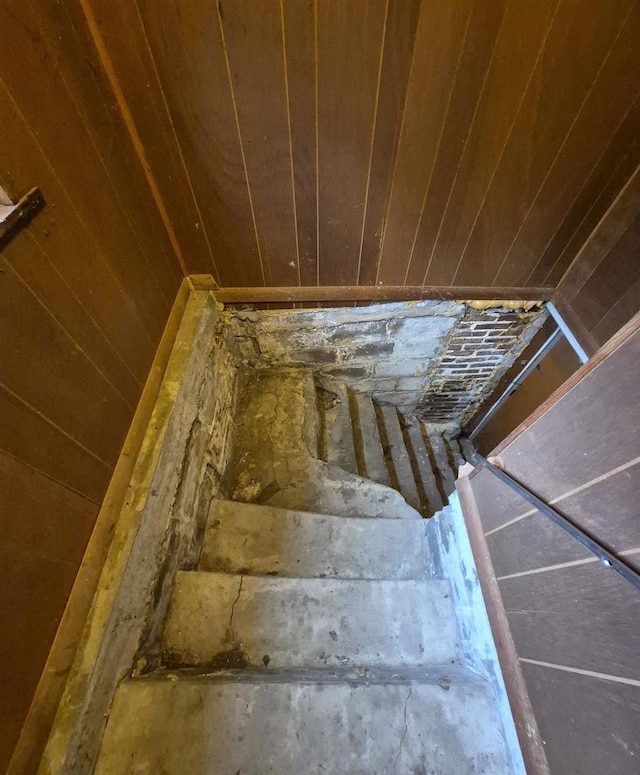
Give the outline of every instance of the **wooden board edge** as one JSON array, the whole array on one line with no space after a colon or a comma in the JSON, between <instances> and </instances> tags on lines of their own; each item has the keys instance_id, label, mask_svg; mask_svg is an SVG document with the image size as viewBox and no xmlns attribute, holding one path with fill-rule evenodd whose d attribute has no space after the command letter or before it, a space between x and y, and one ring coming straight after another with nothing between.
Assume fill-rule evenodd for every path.
<instances>
[{"instance_id":1,"label":"wooden board edge","mask_svg":"<svg viewBox=\"0 0 640 775\"><path fill-rule=\"evenodd\" d=\"M212 274L191 274L186 277L192 290L197 291L216 291L219 287Z\"/></svg>"},{"instance_id":2,"label":"wooden board edge","mask_svg":"<svg viewBox=\"0 0 640 775\"><path fill-rule=\"evenodd\" d=\"M503 452L520 436L532 426L547 412L560 401L605 360L624 344L632 336L640 329L640 312L639 312L612 337L584 364L573 374L555 391L527 418L508 435L490 454L495 457Z\"/></svg>"},{"instance_id":3,"label":"wooden board edge","mask_svg":"<svg viewBox=\"0 0 640 775\"><path fill-rule=\"evenodd\" d=\"M554 296L552 301L557 310L577 340L589 357L593 356L598 350L598 343L592 333L587 329L569 301L560 289Z\"/></svg>"},{"instance_id":4,"label":"wooden board edge","mask_svg":"<svg viewBox=\"0 0 640 775\"><path fill-rule=\"evenodd\" d=\"M221 303L259 303L335 301L407 301L430 300L455 301L466 300L545 301L551 300L556 288L544 287L531 288L525 287L482 287L428 286L293 286L291 287L230 287L214 289L216 300Z\"/></svg>"},{"instance_id":5,"label":"wooden board edge","mask_svg":"<svg viewBox=\"0 0 640 775\"><path fill-rule=\"evenodd\" d=\"M101 507L34 696L7 771L7 775L24 775L36 771L47 741L74 657L83 631L112 538L115 522L121 511L136 462L155 404L192 287L185 277L180 285L135 412Z\"/></svg>"},{"instance_id":6,"label":"wooden board edge","mask_svg":"<svg viewBox=\"0 0 640 775\"><path fill-rule=\"evenodd\" d=\"M550 775L550 770L522 671L493 567L474 494L468 476L463 476L456 481L456 488L460 500L460 504L477 570L481 589L484 599L511 710L526 769L527 775Z\"/></svg>"}]
</instances>

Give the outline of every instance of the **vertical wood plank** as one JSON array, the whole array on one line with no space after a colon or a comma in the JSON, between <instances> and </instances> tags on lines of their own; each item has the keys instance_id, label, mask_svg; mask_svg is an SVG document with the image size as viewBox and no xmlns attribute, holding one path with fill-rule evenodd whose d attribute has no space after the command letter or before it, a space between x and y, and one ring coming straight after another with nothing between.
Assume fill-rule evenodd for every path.
<instances>
[{"instance_id":1,"label":"vertical wood plank","mask_svg":"<svg viewBox=\"0 0 640 775\"><path fill-rule=\"evenodd\" d=\"M416 258L416 263L426 265L426 283L437 285L454 285L460 259L506 143L512 132L518 111L537 60L541 55L559 0L523 4L507 4L486 80L484 91L478 103L465 147L456 171L455 158L450 162L455 173L445 202L440 203L441 217L436 210L435 217L428 215L434 204L431 200L425 219L431 219L433 233L415 246L420 246L424 252L422 259Z\"/></svg>"},{"instance_id":2,"label":"vertical wood plank","mask_svg":"<svg viewBox=\"0 0 640 775\"><path fill-rule=\"evenodd\" d=\"M421 6L407 93L399 135L399 144L394 166L390 195L384 221L381 252L375 284L400 285L405 283L406 271L430 178L440 142L458 66L462 46L468 31L468 25L472 4L461 0L437 0Z\"/></svg>"},{"instance_id":3,"label":"vertical wood plank","mask_svg":"<svg viewBox=\"0 0 640 775\"><path fill-rule=\"evenodd\" d=\"M181 246L184 259L190 273L213 273L218 281L212 250L191 184L189 171L186 167L174 129L163 89L137 10L137 3L129 0L88 0L88 4L110 58L115 74L125 93L127 106L130 111L149 163ZM65 8L73 24L79 29L86 23L80 0L65 0ZM89 47L86 56L92 60L96 57ZM99 68L95 68L98 85L103 80L97 76Z\"/></svg>"},{"instance_id":4,"label":"vertical wood plank","mask_svg":"<svg viewBox=\"0 0 640 775\"><path fill-rule=\"evenodd\" d=\"M476 116L478 106L484 97L488 72L493 59L505 12L505 2L493 0L474 4L469 23L470 33L467 37L462 52L440 143L424 201L408 263L405 284L426 284L432 249L438 234L439 227L447 206L448 198ZM477 30L482 30L482 35L477 34Z\"/></svg>"},{"instance_id":5,"label":"vertical wood plank","mask_svg":"<svg viewBox=\"0 0 640 775\"><path fill-rule=\"evenodd\" d=\"M388 200L391 193L391 185L404 109L417 29L420 7L420 0L408 0L402 3L390 2L388 12L378 102L370 161L368 186L359 257L358 284L369 285L375 284L382 241Z\"/></svg>"},{"instance_id":6,"label":"vertical wood plank","mask_svg":"<svg viewBox=\"0 0 640 775\"><path fill-rule=\"evenodd\" d=\"M289 138L288 98L280 8L278 2L256 3L252 0L237 0L218 4L229 65L247 171L248 182L255 218L260 251L269 283L277 285L300 285L300 280L292 174L292 149Z\"/></svg>"},{"instance_id":7,"label":"vertical wood plank","mask_svg":"<svg viewBox=\"0 0 640 775\"><path fill-rule=\"evenodd\" d=\"M357 268L366 198L370 151L372 140L387 7L387 0L369 0L364 14L360 0L325 0L317 4L318 132L319 226L319 285L348 285L357 283Z\"/></svg>"},{"instance_id":8,"label":"vertical wood plank","mask_svg":"<svg viewBox=\"0 0 640 775\"><path fill-rule=\"evenodd\" d=\"M297 240L299 257L300 281L302 285L317 285L317 179L316 156L316 112L315 75L315 2L301 3L296 0L282 0L281 7L285 53L285 75L287 82L294 192L295 192Z\"/></svg>"},{"instance_id":9,"label":"vertical wood plank","mask_svg":"<svg viewBox=\"0 0 640 775\"><path fill-rule=\"evenodd\" d=\"M594 82L579 109L538 192L505 257L502 268L495 277L495 284L525 284L529 273L528 267L535 266L538 258L543 254L551 234L557 229L563 213L567 212L594 168L594 159L598 160L605 150L612 134L621 127L629 113L629 106L634 104L640 96L640 47L636 44L640 38L640 8L636 5L630 12L595 78ZM635 130L640 131L640 123Z\"/></svg>"},{"instance_id":10,"label":"vertical wood plank","mask_svg":"<svg viewBox=\"0 0 640 775\"><path fill-rule=\"evenodd\" d=\"M240 141L221 34L217 4L208 0L183 0L179 2L160 3L150 0L137 0L145 34L153 55L206 229L211 241L222 285L260 286L264 280Z\"/></svg>"},{"instance_id":11,"label":"vertical wood plank","mask_svg":"<svg viewBox=\"0 0 640 775\"><path fill-rule=\"evenodd\" d=\"M512 243L552 165L615 40L630 7L629 0L613 0L603 13L588 15L579 0L562 0L550 31L543 55L539 60L493 180L466 247L456 281L463 286L470 277L481 284L492 285ZM577 60L575 51L581 51L583 55Z\"/></svg>"}]
</instances>

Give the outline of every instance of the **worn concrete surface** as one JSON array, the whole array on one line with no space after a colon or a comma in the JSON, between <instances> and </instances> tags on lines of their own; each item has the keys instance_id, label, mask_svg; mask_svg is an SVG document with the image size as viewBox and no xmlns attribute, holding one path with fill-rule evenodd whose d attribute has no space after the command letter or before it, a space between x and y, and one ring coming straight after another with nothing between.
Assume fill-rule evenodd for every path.
<instances>
[{"instance_id":1,"label":"worn concrete surface","mask_svg":"<svg viewBox=\"0 0 640 775\"><path fill-rule=\"evenodd\" d=\"M235 431L235 454L228 473L227 488L233 500L262 503L293 510L312 511L345 516L419 519L420 515L395 491L317 459L318 441L318 425L316 397L312 374L309 370L294 369L280 372L247 372L238 397L238 410Z\"/></svg>"},{"instance_id":2,"label":"worn concrete surface","mask_svg":"<svg viewBox=\"0 0 640 775\"><path fill-rule=\"evenodd\" d=\"M292 579L195 572L183 572L178 574L164 635L165 660L171 664L226 666L260 665L292 668L353 665L374 666L399 666L449 663L456 660L459 653L458 635L449 582L445 580L372 580Z\"/></svg>"},{"instance_id":3,"label":"worn concrete surface","mask_svg":"<svg viewBox=\"0 0 640 775\"><path fill-rule=\"evenodd\" d=\"M266 775L308 775L323 773L334 775L502 775L510 771L489 685L481 682L458 683L442 681L440 685L421 683L370 685L283 683L209 683L203 680L182 678L175 680L138 679L121 685L109 720L96 775L163 773L167 775Z\"/></svg>"},{"instance_id":4,"label":"worn concrete surface","mask_svg":"<svg viewBox=\"0 0 640 775\"><path fill-rule=\"evenodd\" d=\"M351 518L282 510L267 506L215 500L211 508L199 564L199 570L290 577L328 577L354 579L393 579L424 578L426 573L425 523L416 520L374 519Z\"/></svg>"}]
</instances>

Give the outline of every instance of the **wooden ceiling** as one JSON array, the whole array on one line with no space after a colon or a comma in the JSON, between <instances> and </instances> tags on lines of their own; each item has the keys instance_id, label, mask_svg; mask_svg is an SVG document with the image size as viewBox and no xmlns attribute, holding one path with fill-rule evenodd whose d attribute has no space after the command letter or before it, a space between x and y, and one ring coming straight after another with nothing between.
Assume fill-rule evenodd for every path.
<instances>
[{"instance_id":1,"label":"wooden ceiling","mask_svg":"<svg viewBox=\"0 0 640 775\"><path fill-rule=\"evenodd\" d=\"M60 0L30 10L57 57L56 74L90 106L97 71L110 84L112 107L128 137L95 128L96 142L122 143L134 149L139 169L128 168L136 179L144 177L157 211L155 217L182 273L210 273L222 287L381 286L401 295L403 286L477 289L478 296L556 287L574 256L640 161L640 3L627 0L141 0ZM65 61L85 39L85 62ZM129 185L120 169L109 173L121 189ZM109 169L111 151L106 149L101 163ZM134 223L139 233L149 226Z\"/></svg>"},{"instance_id":2,"label":"wooden ceiling","mask_svg":"<svg viewBox=\"0 0 640 775\"><path fill-rule=\"evenodd\" d=\"M222 286L373 285L495 286L499 287L556 286L581 243L639 161L640 5L632 0L315 0L80 0L101 54L140 142L140 153L158 190L189 272L211 272Z\"/></svg>"}]
</instances>

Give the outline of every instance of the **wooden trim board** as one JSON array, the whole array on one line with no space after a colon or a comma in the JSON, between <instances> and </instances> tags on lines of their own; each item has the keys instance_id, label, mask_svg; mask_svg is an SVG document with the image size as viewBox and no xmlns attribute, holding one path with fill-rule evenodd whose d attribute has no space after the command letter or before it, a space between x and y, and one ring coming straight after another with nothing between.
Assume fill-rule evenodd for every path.
<instances>
[{"instance_id":1,"label":"wooden trim board","mask_svg":"<svg viewBox=\"0 0 640 775\"><path fill-rule=\"evenodd\" d=\"M190 284L186 278L181 283L121 452L116 465L50 652L6 775L24 775L37 771L48 737L87 618L112 538L115 522L121 511L143 439L146 432L190 293Z\"/></svg>"},{"instance_id":2,"label":"wooden trim board","mask_svg":"<svg viewBox=\"0 0 640 775\"><path fill-rule=\"evenodd\" d=\"M455 484L476 565L481 589L484 598L508 697L525 766L528 775L550 775L543 742L541 738L514 643L486 542L480 516L468 476L461 476Z\"/></svg>"},{"instance_id":3,"label":"wooden trim board","mask_svg":"<svg viewBox=\"0 0 640 775\"><path fill-rule=\"evenodd\" d=\"M290 287L241 287L211 288L217 301L223 303L246 303L322 301L401 301L424 300L499 300L546 301L552 299L555 289L548 287L486 287L414 286L294 286ZM204 289L199 281L198 287Z\"/></svg>"}]
</instances>

